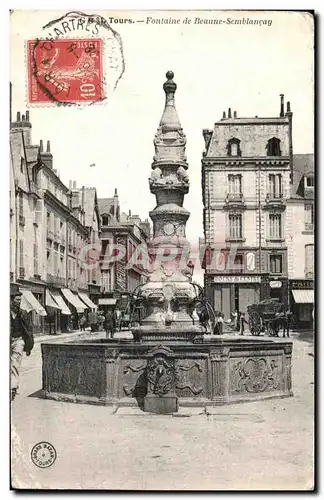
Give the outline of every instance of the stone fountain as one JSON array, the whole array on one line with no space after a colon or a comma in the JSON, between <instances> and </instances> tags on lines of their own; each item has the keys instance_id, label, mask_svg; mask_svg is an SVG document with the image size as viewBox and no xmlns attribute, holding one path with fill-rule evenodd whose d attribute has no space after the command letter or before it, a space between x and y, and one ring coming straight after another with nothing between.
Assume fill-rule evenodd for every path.
<instances>
[{"instance_id":1,"label":"stone fountain","mask_svg":"<svg viewBox=\"0 0 324 500\"><path fill-rule=\"evenodd\" d=\"M188 262L189 246L185 233L186 223L190 214L183 206L184 197L189 189L188 165L185 153L186 140L176 111L174 98L177 87L173 80L174 75L170 70L163 86L165 94L165 106L154 141L155 151L149 183L151 192L156 196L156 207L149 213L153 223L153 237L147 246L151 264L148 282L141 288L138 297L147 313L141 323L133 328L134 341L119 341L104 339L95 341L89 340L50 344L42 344L43 370L42 397L81 403L124 406L138 406L146 412L171 414L177 411L179 406L211 406L276 397L292 396L291 369L292 341L276 340L263 337L206 336L204 329L196 320L194 315L196 295L192 280L192 269Z\"/></svg>"}]
</instances>

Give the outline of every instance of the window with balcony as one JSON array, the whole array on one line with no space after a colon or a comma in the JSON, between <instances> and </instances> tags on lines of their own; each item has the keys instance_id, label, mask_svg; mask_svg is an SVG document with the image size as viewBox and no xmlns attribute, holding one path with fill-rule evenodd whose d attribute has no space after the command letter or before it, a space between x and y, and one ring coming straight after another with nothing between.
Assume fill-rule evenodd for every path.
<instances>
[{"instance_id":1,"label":"window with balcony","mask_svg":"<svg viewBox=\"0 0 324 500\"><path fill-rule=\"evenodd\" d=\"M282 196L282 178L281 174L269 174L269 197L272 198L281 198Z\"/></svg>"},{"instance_id":2,"label":"window with balcony","mask_svg":"<svg viewBox=\"0 0 324 500\"><path fill-rule=\"evenodd\" d=\"M242 214L230 214L229 217L229 239L234 240L238 240L242 239L243 235L242 224Z\"/></svg>"},{"instance_id":3,"label":"window with balcony","mask_svg":"<svg viewBox=\"0 0 324 500\"><path fill-rule=\"evenodd\" d=\"M280 141L281 143L280 139L274 137L270 139L267 144L267 156L281 156Z\"/></svg>"},{"instance_id":4,"label":"window with balcony","mask_svg":"<svg viewBox=\"0 0 324 500\"><path fill-rule=\"evenodd\" d=\"M239 274L243 273L243 255L235 255L234 262L234 269L235 273Z\"/></svg>"},{"instance_id":5,"label":"window with balcony","mask_svg":"<svg viewBox=\"0 0 324 500\"><path fill-rule=\"evenodd\" d=\"M240 141L240 140L236 138L233 138L229 140L227 146L227 155L232 157L236 157L241 156Z\"/></svg>"},{"instance_id":6,"label":"window with balcony","mask_svg":"<svg viewBox=\"0 0 324 500\"><path fill-rule=\"evenodd\" d=\"M314 244L307 244L309 245L305 245L305 277L308 278L313 278L314 276L314 257L315 259L314 252Z\"/></svg>"},{"instance_id":7,"label":"window with balcony","mask_svg":"<svg viewBox=\"0 0 324 500\"><path fill-rule=\"evenodd\" d=\"M307 204L304 206L305 224L305 228L306 232L307 230L312 231L314 228L314 205L312 204Z\"/></svg>"},{"instance_id":8,"label":"window with balcony","mask_svg":"<svg viewBox=\"0 0 324 500\"><path fill-rule=\"evenodd\" d=\"M272 240L281 240L282 238L282 219L281 214L269 214L269 239Z\"/></svg>"},{"instance_id":9,"label":"window with balcony","mask_svg":"<svg viewBox=\"0 0 324 500\"><path fill-rule=\"evenodd\" d=\"M269 260L270 273L273 274L282 274L283 263L282 260L282 255L272 254L274 255L270 255Z\"/></svg>"},{"instance_id":10,"label":"window with balcony","mask_svg":"<svg viewBox=\"0 0 324 500\"><path fill-rule=\"evenodd\" d=\"M228 175L228 192L230 197L233 196L240 196L242 192L242 178L241 174L235 174L233 175Z\"/></svg>"}]
</instances>

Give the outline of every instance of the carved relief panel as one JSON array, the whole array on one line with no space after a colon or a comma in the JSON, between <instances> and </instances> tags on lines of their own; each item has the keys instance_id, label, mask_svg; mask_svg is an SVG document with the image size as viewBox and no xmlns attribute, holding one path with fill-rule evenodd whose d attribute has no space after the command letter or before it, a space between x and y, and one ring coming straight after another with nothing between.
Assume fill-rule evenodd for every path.
<instances>
[{"instance_id":1,"label":"carved relief panel","mask_svg":"<svg viewBox=\"0 0 324 500\"><path fill-rule=\"evenodd\" d=\"M282 357L278 355L272 356L261 356L255 357L233 358L230 361L230 394L251 393L260 393L284 390L284 375Z\"/></svg>"}]
</instances>

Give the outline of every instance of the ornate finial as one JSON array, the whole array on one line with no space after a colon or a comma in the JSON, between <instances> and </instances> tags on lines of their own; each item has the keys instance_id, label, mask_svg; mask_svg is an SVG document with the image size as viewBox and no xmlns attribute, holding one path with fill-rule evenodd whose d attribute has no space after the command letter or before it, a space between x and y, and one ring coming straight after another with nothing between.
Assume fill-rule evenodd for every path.
<instances>
[{"instance_id":1,"label":"ornate finial","mask_svg":"<svg viewBox=\"0 0 324 500\"><path fill-rule=\"evenodd\" d=\"M174 75L173 71L168 71L166 74L167 82L164 83L163 88L166 94L167 93L173 93L176 91L177 87L176 83L173 81Z\"/></svg>"}]
</instances>

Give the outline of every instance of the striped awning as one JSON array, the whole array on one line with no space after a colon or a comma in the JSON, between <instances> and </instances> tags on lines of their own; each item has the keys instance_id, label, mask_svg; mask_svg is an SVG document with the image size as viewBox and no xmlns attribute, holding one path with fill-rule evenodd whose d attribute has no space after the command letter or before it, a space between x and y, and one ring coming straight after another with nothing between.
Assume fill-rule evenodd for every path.
<instances>
[{"instance_id":1,"label":"striped awning","mask_svg":"<svg viewBox=\"0 0 324 500\"><path fill-rule=\"evenodd\" d=\"M314 290L307 290L293 289L292 292L294 299L295 303L308 304L313 304L314 302Z\"/></svg>"},{"instance_id":2,"label":"striped awning","mask_svg":"<svg viewBox=\"0 0 324 500\"><path fill-rule=\"evenodd\" d=\"M83 313L85 309L89 308L81 301L77 295L70 290L68 289L63 289L61 290L64 296L71 305L76 309L78 313Z\"/></svg>"},{"instance_id":3,"label":"striped awning","mask_svg":"<svg viewBox=\"0 0 324 500\"><path fill-rule=\"evenodd\" d=\"M20 290L22 294L22 298L20 308L28 312L33 311L34 311L41 316L47 316L47 314L45 310L41 304L38 301L31 291L22 289L20 289Z\"/></svg>"},{"instance_id":4,"label":"striped awning","mask_svg":"<svg viewBox=\"0 0 324 500\"><path fill-rule=\"evenodd\" d=\"M60 309L59 305L58 304L55 300L51 293L50 294L49 290L46 290L45 299L45 304L48 308L49 307L56 309Z\"/></svg>"},{"instance_id":5,"label":"striped awning","mask_svg":"<svg viewBox=\"0 0 324 500\"><path fill-rule=\"evenodd\" d=\"M81 300L92 310L96 310L97 308L96 303L95 305L87 295L86 293L82 292L78 292L78 294Z\"/></svg>"},{"instance_id":6,"label":"striped awning","mask_svg":"<svg viewBox=\"0 0 324 500\"><path fill-rule=\"evenodd\" d=\"M55 300L57 304L58 304L61 311L61 314L66 315L71 315L71 312L61 295L58 293L60 292L52 291L51 294Z\"/></svg>"}]
</instances>

